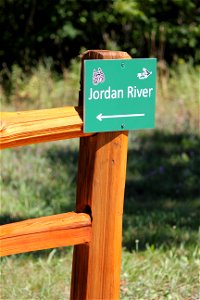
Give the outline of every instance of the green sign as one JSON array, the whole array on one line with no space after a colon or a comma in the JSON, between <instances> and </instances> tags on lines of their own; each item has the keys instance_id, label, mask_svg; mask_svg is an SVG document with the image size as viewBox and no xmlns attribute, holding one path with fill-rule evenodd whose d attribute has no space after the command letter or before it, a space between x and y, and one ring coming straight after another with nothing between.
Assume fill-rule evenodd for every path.
<instances>
[{"instance_id":1,"label":"green sign","mask_svg":"<svg viewBox=\"0 0 200 300\"><path fill-rule=\"evenodd\" d=\"M150 128L154 128L155 124L155 105L156 83L156 58L152 58L148 59L138 59L116 60L84 60L84 133L95 132L115 131L126 130L134 130Z\"/></svg>"}]
</instances>

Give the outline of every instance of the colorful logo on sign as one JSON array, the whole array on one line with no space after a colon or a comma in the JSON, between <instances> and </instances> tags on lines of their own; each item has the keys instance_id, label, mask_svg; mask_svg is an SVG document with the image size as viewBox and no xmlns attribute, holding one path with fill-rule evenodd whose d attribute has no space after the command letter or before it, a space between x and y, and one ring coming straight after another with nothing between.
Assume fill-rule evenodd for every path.
<instances>
[{"instance_id":1,"label":"colorful logo on sign","mask_svg":"<svg viewBox=\"0 0 200 300\"><path fill-rule=\"evenodd\" d=\"M99 83L103 83L105 80L105 76L101 68L99 66L97 72L94 68L93 72L92 81L94 85L98 85Z\"/></svg>"}]
</instances>

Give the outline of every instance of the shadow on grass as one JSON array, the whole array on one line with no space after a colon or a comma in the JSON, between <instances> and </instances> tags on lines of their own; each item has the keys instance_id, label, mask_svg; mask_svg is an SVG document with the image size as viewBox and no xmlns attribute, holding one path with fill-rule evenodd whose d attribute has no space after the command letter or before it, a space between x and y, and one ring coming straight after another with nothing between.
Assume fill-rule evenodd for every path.
<instances>
[{"instance_id":1,"label":"shadow on grass","mask_svg":"<svg viewBox=\"0 0 200 300\"><path fill-rule=\"evenodd\" d=\"M78 162L78 150L73 150L68 147L59 147L55 145L47 151L45 155L49 162L49 164L52 169L54 174L54 178L53 183L54 181L55 187L50 191L49 186L43 186L42 193L44 196L47 205L52 206L52 199L56 199L60 204L54 213L63 213L73 211L75 211L76 185L77 171L78 165L77 160ZM59 168L56 167L59 166Z\"/></svg>"},{"instance_id":2,"label":"shadow on grass","mask_svg":"<svg viewBox=\"0 0 200 300\"><path fill-rule=\"evenodd\" d=\"M178 244L195 245L197 237L199 223L198 206L200 206L200 158L199 154L200 144L200 137L196 135L184 134L168 134L161 132L155 132L152 134L140 134L129 140L132 145L129 150L128 161L123 226L123 238L124 246L130 249L144 249L147 244L152 245L152 247L170 247Z\"/></svg>"},{"instance_id":3,"label":"shadow on grass","mask_svg":"<svg viewBox=\"0 0 200 300\"><path fill-rule=\"evenodd\" d=\"M200 158L199 154L200 144L200 137L192 134L173 134L153 131L153 133L141 133L131 134L128 158L127 174L123 223L123 246L130 250L135 248L144 249L148 243L151 247L169 247L183 244L192 246L196 244L199 221L198 210L200 198ZM54 147L47 152L47 156L52 165L61 164L67 168L73 179L74 189L76 184L76 172L77 168L78 152L67 149ZM75 190L73 194L75 198Z\"/></svg>"},{"instance_id":4,"label":"shadow on grass","mask_svg":"<svg viewBox=\"0 0 200 300\"><path fill-rule=\"evenodd\" d=\"M14 217L9 214L2 214L4 215L0 215L0 225L4 225L5 224L17 222L25 220L27 218L23 218L23 219L19 217Z\"/></svg>"},{"instance_id":5,"label":"shadow on grass","mask_svg":"<svg viewBox=\"0 0 200 300\"><path fill-rule=\"evenodd\" d=\"M145 248L147 244L153 247L170 247L182 244L193 246L196 244L199 223L198 208L200 204L200 137L193 134L169 134L155 131L152 133L131 133L129 147L124 211L123 222L123 246L130 250L137 249L141 250ZM49 206L51 209L49 214L55 214L75 210L75 205L76 183L78 151L66 146L53 144L51 147L45 150L44 155L48 162L49 167L52 171L49 181L41 182L40 191L40 196L44 201L44 213ZM19 220L13 220L7 215L3 215L0 220L1 222L6 221L6 223ZM35 252L34 256L48 255L51 250ZM66 202L66 193L68 199Z\"/></svg>"}]
</instances>

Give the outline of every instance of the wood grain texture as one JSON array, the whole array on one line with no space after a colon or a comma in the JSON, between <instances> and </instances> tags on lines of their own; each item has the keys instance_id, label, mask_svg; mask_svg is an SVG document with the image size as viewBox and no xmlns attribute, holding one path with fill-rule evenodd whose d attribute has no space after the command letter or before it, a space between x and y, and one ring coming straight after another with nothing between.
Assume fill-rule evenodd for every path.
<instances>
[{"instance_id":1,"label":"wood grain texture","mask_svg":"<svg viewBox=\"0 0 200 300\"><path fill-rule=\"evenodd\" d=\"M124 192L126 173L127 152L128 144L128 132L109 132L107 133L100 133L80 140L79 166L78 171L77 196L77 200L76 204L77 212L82 212L85 210L91 210L92 220L92 241L87 245L79 245L74 247L71 289L71 300L86 299L91 300L95 299L108 300L119 299L122 238L122 228L123 206ZM82 59L113 58L130 58L130 56L126 53L111 52L93 51L85 54ZM81 105L82 99L79 100Z\"/></svg>"},{"instance_id":2,"label":"wood grain texture","mask_svg":"<svg viewBox=\"0 0 200 300\"><path fill-rule=\"evenodd\" d=\"M0 149L15 147L36 143L67 139L78 137L87 136L88 134L83 134L83 121L82 116L83 114L82 107L62 107L60 108L49 109L41 110L25 111L21 112L1 112L0 129Z\"/></svg>"},{"instance_id":3,"label":"wood grain texture","mask_svg":"<svg viewBox=\"0 0 200 300\"><path fill-rule=\"evenodd\" d=\"M82 213L79 214L71 212L73 213L67 213L50 216L27 220L15 223L8 224L0 226L0 256L4 256L13 254L45 249L79 244L84 243L88 243L91 239L91 219L89 215Z\"/></svg>"}]
</instances>

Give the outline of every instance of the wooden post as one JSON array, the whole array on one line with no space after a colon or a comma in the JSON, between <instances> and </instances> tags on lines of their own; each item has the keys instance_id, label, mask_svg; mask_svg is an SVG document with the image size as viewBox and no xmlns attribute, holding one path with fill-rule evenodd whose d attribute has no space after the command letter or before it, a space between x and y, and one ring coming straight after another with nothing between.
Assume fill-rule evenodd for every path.
<instances>
[{"instance_id":1,"label":"wooden post","mask_svg":"<svg viewBox=\"0 0 200 300\"><path fill-rule=\"evenodd\" d=\"M82 138L80 140L79 165L78 169L77 198L76 206L77 212L87 212L91 214L92 220L92 240L87 244L79 245L74 247L71 289L71 300L98 299L104 299L108 300L119 299L122 238L122 227L123 205L126 170L128 139L128 132L117 132L99 133L93 136ZM131 57L127 53L114 51L88 51L83 55L83 59L126 59ZM82 103L82 91L80 94L80 106ZM81 87L82 87L83 78L82 76Z\"/></svg>"}]
</instances>

